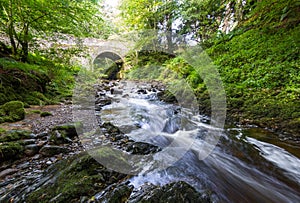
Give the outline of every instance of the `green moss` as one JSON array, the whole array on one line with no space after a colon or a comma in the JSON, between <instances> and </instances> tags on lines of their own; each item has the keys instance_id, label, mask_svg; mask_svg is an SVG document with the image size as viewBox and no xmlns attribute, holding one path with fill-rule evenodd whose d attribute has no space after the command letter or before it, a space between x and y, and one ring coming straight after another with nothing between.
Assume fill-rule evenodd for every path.
<instances>
[{"instance_id":1,"label":"green moss","mask_svg":"<svg viewBox=\"0 0 300 203\"><path fill-rule=\"evenodd\" d=\"M8 142L6 143L2 143L0 146L0 160L3 161L12 159L16 159L22 156L22 152L24 151L24 147L18 142Z\"/></svg>"},{"instance_id":2,"label":"green moss","mask_svg":"<svg viewBox=\"0 0 300 203\"><path fill-rule=\"evenodd\" d=\"M27 113L41 114L42 112L39 110L31 110Z\"/></svg>"},{"instance_id":3,"label":"green moss","mask_svg":"<svg viewBox=\"0 0 300 203\"><path fill-rule=\"evenodd\" d=\"M52 113L48 112L41 112L40 115L42 117L52 116Z\"/></svg>"},{"instance_id":4,"label":"green moss","mask_svg":"<svg viewBox=\"0 0 300 203\"><path fill-rule=\"evenodd\" d=\"M25 114L24 105L21 101L10 101L12 102L8 102L1 106L3 117L4 121L11 122L17 121L21 120L25 118Z\"/></svg>"},{"instance_id":5,"label":"green moss","mask_svg":"<svg viewBox=\"0 0 300 203\"><path fill-rule=\"evenodd\" d=\"M11 131L7 131L3 133L1 133L0 140L0 142L5 142L16 141L22 139L26 139L30 138L31 131L30 133L30 131L20 130L9 130Z\"/></svg>"}]
</instances>

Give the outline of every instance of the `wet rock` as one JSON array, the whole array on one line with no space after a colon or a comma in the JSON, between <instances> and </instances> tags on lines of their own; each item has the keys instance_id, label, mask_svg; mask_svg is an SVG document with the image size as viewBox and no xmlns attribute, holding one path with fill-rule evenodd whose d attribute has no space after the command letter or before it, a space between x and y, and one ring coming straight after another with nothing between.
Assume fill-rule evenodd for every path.
<instances>
[{"instance_id":1,"label":"wet rock","mask_svg":"<svg viewBox=\"0 0 300 203\"><path fill-rule=\"evenodd\" d=\"M37 133L36 138L41 138L39 139L44 138L48 136L48 133L46 132L42 132L38 134Z\"/></svg>"},{"instance_id":2,"label":"wet rock","mask_svg":"<svg viewBox=\"0 0 300 203\"><path fill-rule=\"evenodd\" d=\"M127 183L117 184L113 184L111 185L103 191L95 195L95 202L98 203L106 202L109 203L126 203L134 187L132 185L128 185L129 182L125 182Z\"/></svg>"},{"instance_id":3,"label":"wet rock","mask_svg":"<svg viewBox=\"0 0 300 203\"><path fill-rule=\"evenodd\" d=\"M102 107L108 105L112 103L111 99L107 98L97 98L95 102L96 106Z\"/></svg>"},{"instance_id":4,"label":"wet rock","mask_svg":"<svg viewBox=\"0 0 300 203\"><path fill-rule=\"evenodd\" d=\"M128 203L169 203L179 202L200 203L208 203L212 202L208 196L201 194L194 189L193 187L186 183L182 181L178 182L176 182L168 184L162 187L153 185L152 184L144 185L133 193L130 197L128 201Z\"/></svg>"},{"instance_id":5,"label":"wet rock","mask_svg":"<svg viewBox=\"0 0 300 203\"><path fill-rule=\"evenodd\" d=\"M0 179L2 179L6 177L8 175L14 174L15 173L19 171L18 169L11 168L7 168L9 169L6 169L0 172Z\"/></svg>"},{"instance_id":6,"label":"wet rock","mask_svg":"<svg viewBox=\"0 0 300 203\"><path fill-rule=\"evenodd\" d=\"M157 98L158 96L159 100L169 103L177 103L177 99L176 98L170 91L164 90L165 91L161 91L157 93Z\"/></svg>"},{"instance_id":7,"label":"wet rock","mask_svg":"<svg viewBox=\"0 0 300 203\"><path fill-rule=\"evenodd\" d=\"M98 92L97 91L97 95L98 97L102 97L106 96L106 92L102 91Z\"/></svg>"},{"instance_id":8,"label":"wet rock","mask_svg":"<svg viewBox=\"0 0 300 203\"><path fill-rule=\"evenodd\" d=\"M44 156L48 157L56 155L61 153L65 153L69 151L67 148L53 145L46 145L42 147L39 152L41 154Z\"/></svg>"},{"instance_id":9,"label":"wet rock","mask_svg":"<svg viewBox=\"0 0 300 203\"><path fill-rule=\"evenodd\" d=\"M78 133L81 133L81 128L83 127L81 123L65 123L67 124L58 125L53 128L52 131L53 132L57 131L63 135L61 136L67 136L65 137L73 138L77 136L77 130L79 131Z\"/></svg>"},{"instance_id":10,"label":"wet rock","mask_svg":"<svg viewBox=\"0 0 300 203\"><path fill-rule=\"evenodd\" d=\"M32 156L38 153L39 151L39 146L38 148L37 144L29 144L31 145L27 145L26 144L24 153L28 156Z\"/></svg>"},{"instance_id":11,"label":"wet rock","mask_svg":"<svg viewBox=\"0 0 300 203\"><path fill-rule=\"evenodd\" d=\"M23 139L23 144L26 145L34 144L36 141L35 139L25 139L24 141Z\"/></svg>"},{"instance_id":12,"label":"wet rock","mask_svg":"<svg viewBox=\"0 0 300 203\"><path fill-rule=\"evenodd\" d=\"M53 164L47 169L45 173L52 177L37 189L29 194L26 198L26 202L30 203L41 202L48 202L52 200L54 202L80 202L81 199L87 199L84 197L91 197L98 192L103 190L109 186L122 180L127 177L127 175L112 171L106 168L86 153L81 153L70 158Z\"/></svg>"},{"instance_id":13,"label":"wet rock","mask_svg":"<svg viewBox=\"0 0 300 203\"><path fill-rule=\"evenodd\" d=\"M158 146L155 146L148 143L140 142L134 142L130 144L129 145L126 150L126 151L131 153L132 154L146 155L148 154L155 153L161 150Z\"/></svg>"},{"instance_id":14,"label":"wet rock","mask_svg":"<svg viewBox=\"0 0 300 203\"><path fill-rule=\"evenodd\" d=\"M172 134L179 130L181 125L181 118L179 117L172 117L174 118L169 118L164 127L162 132L170 133Z\"/></svg>"},{"instance_id":15,"label":"wet rock","mask_svg":"<svg viewBox=\"0 0 300 203\"><path fill-rule=\"evenodd\" d=\"M100 126L100 127L105 129L104 131L108 133L110 136L119 134L121 133L120 129L109 122L105 122L105 123Z\"/></svg>"},{"instance_id":16,"label":"wet rock","mask_svg":"<svg viewBox=\"0 0 300 203\"><path fill-rule=\"evenodd\" d=\"M113 88L110 89L111 94L123 94L123 91L119 89Z\"/></svg>"},{"instance_id":17,"label":"wet rock","mask_svg":"<svg viewBox=\"0 0 300 203\"><path fill-rule=\"evenodd\" d=\"M33 133L32 132L29 136L30 139L36 139L37 137L37 135Z\"/></svg>"},{"instance_id":18,"label":"wet rock","mask_svg":"<svg viewBox=\"0 0 300 203\"><path fill-rule=\"evenodd\" d=\"M37 146L40 148L46 144L48 142L46 141L38 141Z\"/></svg>"},{"instance_id":19,"label":"wet rock","mask_svg":"<svg viewBox=\"0 0 300 203\"><path fill-rule=\"evenodd\" d=\"M140 89L136 91L138 92L136 93L141 94L147 94L147 90L143 89Z\"/></svg>"},{"instance_id":20,"label":"wet rock","mask_svg":"<svg viewBox=\"0 0 300 203\"><path fill-rule=\"evenodd\" d=\"M101 106L95 105L95 111L99 111L103 108Z\"/></svg>"},{"instance_id":21,"label":"wet rock","mask_svg":"<svg viewBox=\"0 0 300 203\"><path fill-rule=\"evenodd\" d=\"M49 140L51 144L59 145L62 144L70 143L73 141L63 133L62 135L61 132L62 131L54 130L56 131L52 131L51 134L50 138Z\"/></svg>"}]
</instances>

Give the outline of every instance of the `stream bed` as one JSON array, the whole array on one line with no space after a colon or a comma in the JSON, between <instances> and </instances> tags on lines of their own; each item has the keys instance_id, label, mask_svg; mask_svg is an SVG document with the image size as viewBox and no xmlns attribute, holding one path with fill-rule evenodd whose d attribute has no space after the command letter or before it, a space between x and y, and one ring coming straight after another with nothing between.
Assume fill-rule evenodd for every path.
<instances>
[{"instance_id":1,"label":"stream bed","mask_svg":"<svg viewBox=\"0 0 300 203\"><path fill-rule=\"evenodd\" d=\"M212 202L289 202L293 203L300 202L300 141L292 136L275 134L268 130L250 126L235 126L222 129L216 129L210 125L210 118L195 114L190 110L176 105L160 101L156 94L164 88L145 83L124 82L110 82L107 86L111 87L97 91L98 99L103 97L104 104L93 110L100 125L109 123L119 129L120 133L135 143L146 143L161 150L151 150L151 159L145 158L139 158L135 168L135 173L127 178L127 183L133 188L136 193L147 184L162 186L175 182L183 181L187 183L200 193L208 193ZM7 196L14 197L15 202L23 202L28 194L50 181L54 174L46 174L55 172L55 165L51 166L51 170L42 171L35 169L33 163L19 163L19 171L23 165L26 169L20 176L1 182L1 194ZM210 135L217 131L219 140L214 149L204 160L198 158L208 144L207 140ZM103 134L99 133L98 136L88 139L84 136L79 139L87 149L103 143ZM87 199L79 198L84 202L89 202ZM101 198L100 191L95 196ZM12 186L4 188L7 184ZM5 198L0 198L4 203ZM55 197L52 202L56 202Z\"/></svg>"}]
</instances>

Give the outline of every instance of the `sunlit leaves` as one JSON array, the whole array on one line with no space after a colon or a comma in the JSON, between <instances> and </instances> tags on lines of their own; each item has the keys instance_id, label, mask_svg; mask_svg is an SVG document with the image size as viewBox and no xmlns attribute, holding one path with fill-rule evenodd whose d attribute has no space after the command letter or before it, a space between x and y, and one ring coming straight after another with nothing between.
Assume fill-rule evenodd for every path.
<instances>
[{"instance_id":1,"label":"sunlit leaves","mask_svg":"<svg viewBox=\"0 0 300 203\"><path fill-rule=\"evenodd\" d=\"M2 33L6 35L6 37L10 39L14 55L16 55L20 47L22 51L18 52L25 61L28 54L29 45L33 40L35 38L55 35L59 33L70 34L77 36L93 36L102 34L102 27L104 26L104 22L102 18L100 6L98 5L98 1L82 0L78 1L72 0L0 0L0 29Z\"/></svg>"}]
</instances>

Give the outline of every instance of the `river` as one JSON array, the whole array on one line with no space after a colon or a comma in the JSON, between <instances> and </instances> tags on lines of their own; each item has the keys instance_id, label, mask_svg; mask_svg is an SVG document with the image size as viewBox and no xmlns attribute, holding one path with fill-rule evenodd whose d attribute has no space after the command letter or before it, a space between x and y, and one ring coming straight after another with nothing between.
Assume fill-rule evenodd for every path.
<instances>
[{"instance_id":1,"label":"river","mask_svg":"<svg viewBox=\"0 0 300 203\"><path fill-rule=\"evenodd\" d=\"M122 85L122 93L110 95L115 99L113 103L104 107L100 114L103 121L112 123L117 126L127 135L137 141L149 142L166 149L172 142L172 147L184 146L186 152L176 156L176 160L171 160L175 158L162 153L153 158L167 163L168 167L156 169L145 165L147 169L131 179L132 184L137 187L147 182L161 185L174 181L183 180L194 186L198 191L204 191L208 189L213 192L214 202L276 202L280 203L287 202L300 202L300 143L287 135L277 135L268 130L255 127L241 127L237 126L224 128L220 134L220 140L210 155L203 160L198 160L198 155L205 145L205 138L212 129L209 118L199 115L192 115L189 109L184 109L172 104L167 104L157 100L155 92L148 91L146 95L135 90L132 84L128 87ZM127 126L139 126L134 129ZM137 89L147 89L142 86Z\"/></svg>"}]
</instances>

